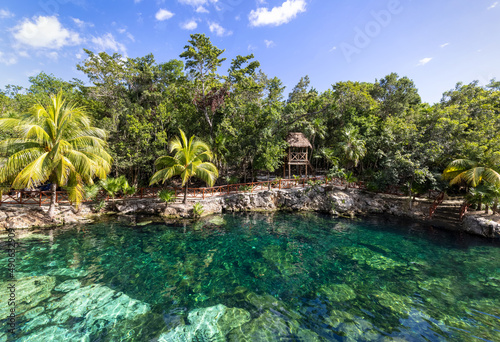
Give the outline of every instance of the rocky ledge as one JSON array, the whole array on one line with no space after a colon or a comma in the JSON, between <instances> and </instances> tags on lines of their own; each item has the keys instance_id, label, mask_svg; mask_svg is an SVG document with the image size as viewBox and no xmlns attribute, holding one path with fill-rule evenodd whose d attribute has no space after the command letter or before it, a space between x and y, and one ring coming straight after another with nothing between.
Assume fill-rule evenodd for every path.
<instances>
[{"instance_id":1,"label":"rocky ledge","mask_svg":"<svg viewBox=\"0 0 500 342\"><path fill-rule=\"evenodd\" d=\"M384 214L421 221L450 230L463 231L486 237L500 238L500 224L492 220L468 215L461 224L456 217L448 222L428 219L429 201L416 199L411 210L407 198L352 189L347 190L332 186L315 186L305 188L241 193L224 196L201 199L197 202L201 203L204 209L202 216L227 212L260 211L314 211L328 213L334 216L351 217L361 215ZM56 220L49 220L45 214L47 208L7 206L0 207L0 227L20 229L35 227L50 227L58 225L76 223L88 223L89 221L102 218L103 214L93 214L90 205L86 204L81 206L78 212L68 206L59 206ZM180 219L193 217L193 202L185 204L178 203L166 205L157 199L144 199L140 200L124 200L108 202L105 214L114 214L132 224L141 224L137 220L137 214L161 217L165 219Z\"/></svg>"}]
</instances>

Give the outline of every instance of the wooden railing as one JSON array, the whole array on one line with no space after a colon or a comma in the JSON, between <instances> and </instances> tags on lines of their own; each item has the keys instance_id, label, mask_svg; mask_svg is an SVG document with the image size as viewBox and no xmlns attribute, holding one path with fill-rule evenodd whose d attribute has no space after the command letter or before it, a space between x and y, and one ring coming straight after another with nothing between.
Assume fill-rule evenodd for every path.
<instances>
[{"instance_id":1,"label":"wooden railing","mask_svg":"<svg viewBox=\"0 0 500 342\"><path fill-rule=\"evenodd\" d=\"M437 197L432 205L429 209L429 219L431 219L439 205L441 205L444 199L445 192L441 192L438 197Z\"/></svg>"},{"instance_id":2,"label":"wooden railing","mask_svg":"<svg viewBox=\"0 0 500 342\"><path fill-rule=\"evenodd\" d=\"M466 200L461 207L459 215L459 219L461 223L462 222L464 217L467 212L470 205Z\"/></svg>"},{"instance_id":3,"label":"wooden railing","mask_svg":"<svg viewBox=\"0 0 500 342\"><path fill-rule=\"evenodd\" d=\"M366 189L365 182L352 182L348 183L344 180L339 178L311 177L310 178L290 179L278 179L266 181L224 185L220 186L199 188L188 188L187 195L190 198L199 198L204 199L208 197L213 197L226 195L243 192L252 192L271 189L278 189L278 190L309 186L309 182L316 182L320 181L320 184L330 185L355 189ZM42 205L50 203L51 195L50 191L30 190L12 190L0 197L0 206L8 204L13 205L17 204L24 205ZM166 189L173 190L175 197L183 198L185 189L178 187L173 187L161 188L157 187L155 188L140 188L132 195L118 195L113 198L118 199L129 198L134 199L157 198L159 190ZM67 191L56 191L56 203L72 203L69 199ZM88 200L83 202L107 200L111 199L105 191L100 191L95 200ZM401 189L393 187L382 193L397 195L401 195Z\"/></svg>"}]
</instances>

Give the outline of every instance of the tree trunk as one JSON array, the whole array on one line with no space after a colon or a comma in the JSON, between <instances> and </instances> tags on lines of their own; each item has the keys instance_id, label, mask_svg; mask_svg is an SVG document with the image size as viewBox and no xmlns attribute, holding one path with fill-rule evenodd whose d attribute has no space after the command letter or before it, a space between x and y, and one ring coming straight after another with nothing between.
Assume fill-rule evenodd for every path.
<instances>
[{"instance_id":1,"label":"tree trunk","mask_svg":"<svg viewBox=\"0 0 500 342\"><path fill-rule=\"evenodd\" d=\"M497 212L498 204L498 200L495 200L494 205L493 203L492 210L493 214L496 214Z\"/></svg>"},{"instance_id":2,"label":"tree trunk","mask_svg":"<svg viewBox=\"0 0 500 342\"><path fill-rule=\"evenodd\" d=\"M485 214L489 214L489 205L485 205Z\"/></svg>"},{"instance_id":3,"label":"tree trunk","mask_svg":"<svg viewBox=\"0 0 500 342\"><path fill-rule=\"evenodd\" d=\"M57 185L58 184L52 183L50 187L51 192L51 196L50 205L48 213L49 218L53 219L55 216L56 199L56 195Z\"/></svg>"},{"instance_id":4,"label":"tree trunk","mask_svg":"<svg viewBox=\"0 0 500 342\"><path fill-rule=\"evenodd\" d=\"M480 194L478 202L477 209L479 212L482 208L482 197Z\"/></svg>"},{"instance_id":5,"label":"tree trunk","mask_svg":"<svg viewBox=\"0 0 500 342\"><path fill-rule=\"evenodd\" d=\"M412 193L412 183L409 183L408 189L409 191L409 208L411 211L413 206Z\"/></svg>"},{"instance_id":6,"label":"tree trunk","mask_svg":"<svg viewBox=\"0 0 500 342\"><path fill-rule=\"evenodd\" d=\"M186 182L184 193L183 205L184 204L186 204L187 200L188 184L188 182Z\"/></svg>"}]
</instances>

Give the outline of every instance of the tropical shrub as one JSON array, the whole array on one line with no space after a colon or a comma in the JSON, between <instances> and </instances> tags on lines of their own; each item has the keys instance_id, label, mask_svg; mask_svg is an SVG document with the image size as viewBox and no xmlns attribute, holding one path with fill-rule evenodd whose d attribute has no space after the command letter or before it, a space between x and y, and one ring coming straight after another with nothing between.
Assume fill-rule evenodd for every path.
<instances>
[{"instance_id":1,"label":"tropical shrub","mask_svg":"<svg viewBox=\"0 0 500 342\"><path fill-rule=\"evenodd\" d=\"M171 190L167 189L164 189L158 192L158 197L168 205L168 203L176 202L175 201L176 199L175 192Z\"/></svg>"},{"instance_id":2,"label":"tropical shrub","mask_svg":"<svg viewBox=\"0 0 500 342\"><path fill-rule=\"evenodd\" d=\"M197 218L199 218L204 212L205 211L202 204L198 202L193 205L193 216Z\"/></svg>"}]
</instances>

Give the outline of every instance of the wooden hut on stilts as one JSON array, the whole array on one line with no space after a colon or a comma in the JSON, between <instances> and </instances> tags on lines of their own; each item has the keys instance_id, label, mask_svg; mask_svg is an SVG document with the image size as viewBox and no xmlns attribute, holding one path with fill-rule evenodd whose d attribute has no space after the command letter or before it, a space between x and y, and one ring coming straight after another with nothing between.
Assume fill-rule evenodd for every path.
<instances>
[{"instance_id":1,"label":"wooden hut on stilts","mask_svg":"<svg viewBox=\"0 0 500 342\"><path fill-rule=\"evenodd\" d=\"M285 157L285 161L283 171L283 177L286 178L286 170L288 167L288 178L290 179L292 176L292 166L295 166L297 172L301 177L303 169L306 177L307 177L307 168L310 167L312 171L314 171L308 159L309 153L309 148L312 149L312 146L304 134L299 132L293 132L288 135L286 140L289 146L287 155Z\"/></svg>"}]
</instances>

